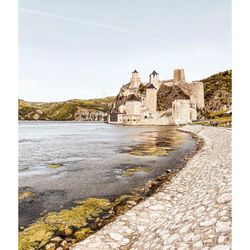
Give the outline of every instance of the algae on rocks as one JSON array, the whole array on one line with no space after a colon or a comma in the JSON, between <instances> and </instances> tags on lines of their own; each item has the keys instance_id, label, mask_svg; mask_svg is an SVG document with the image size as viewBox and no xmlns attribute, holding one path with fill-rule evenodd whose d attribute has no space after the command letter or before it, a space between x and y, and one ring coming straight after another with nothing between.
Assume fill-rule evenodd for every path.
<instances>
[{"instance_id":1,"label":"algae on rocks","mask_svg":"<svg viewBox=\"0 0 250 250\"><path fill-rule=\"evenodd\" d=\"M54 164L50 164L49 163L48 168L50 168L54 169L62 167L64 165L57 163L52 163Z\"/></svg>"},{"instance_id":2,"label":"algae on rocks","mask_svg":"<svg viewBox=\"0 0 250 250\"><path fill-rule=\"evenodd\" d=\"M25 199L25 198L33 196L33 193L30 191L23 191L25 192L20 192L18 195L18 199L21 200Z\"/></svg>"},{"instance_id":3,"label":"algae on rocks","mask_svg":"<svg viewBox=\"0 0 250 250\"><path fill-rule=\"evenodd\" d=\"M133 195L123 195L115 199L111 202L110 200L102 198L87 198L82 201L78 201L77 206L70 209L63 209L59 212L51 212L36 221L19 233L19 250L27 250L44 249L48 245L54 242L55 237L66 238L69 244L71 245L85 238L95 231L114 219L115 215L123 213L127 211L131 208L131 200L136 204L143 198L135 194Z\"/></svg>"},{"instance_id":4,"label":"algae on rocks","mask_svg":"<svg viewBox=\"0 0 250 250\"><path fill-rule=\"evenodd\" d=\"M130 177L134 175L136 173L148 173L150 172L150 168L146 167L132 167L134 168L129 168L125 170L122 174L123 177Z\"/></svg>"},{"instance_id":5,"label":"algae on rocks","mask_svg":"<svg viewBox=\"0 0 250 250\"><path fill-rule=\"evenodd\" d=\"M79 205L70 209L64 209L59 212L50 212L45 216L39 219L21 232L19 234L19 250L27 250L40 249L44 247L49 241L53 236L65 236L70 235L79 230L84 228L87 224L87 219L92 216L96 216L103 211L102 210L105 206L110 205L109 200L105 199L91 198L87 198ZM79 234L74 236L78 238Z\"/></svg>"}]
</instances>

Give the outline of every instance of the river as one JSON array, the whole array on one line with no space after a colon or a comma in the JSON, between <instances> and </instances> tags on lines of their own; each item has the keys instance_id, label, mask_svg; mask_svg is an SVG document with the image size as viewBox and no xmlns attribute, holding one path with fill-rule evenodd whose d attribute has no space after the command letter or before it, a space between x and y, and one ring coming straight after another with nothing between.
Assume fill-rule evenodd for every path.
<instances>
[{"instance_id":1,"label":"river","mask_svg":"<svg viewBox=\"0 0 250 250\"><path fill-rule=\"evenodd\" d=\"M45 213L52 211L58 211L63 207L70 207L74 201L89 197L113 197L131 192L135 188L142 186L146 181L160 175L168 169L174 169L195 146L195 142L191 135L177 131L175 127L161 126L120 126L101 123L75 122L51 122L19 121L19 193L31 192L33 196L19 200L19 226L26 226ZM129 169L139 168L139 171L129 172Z\"/></svg>"}]
</instances>

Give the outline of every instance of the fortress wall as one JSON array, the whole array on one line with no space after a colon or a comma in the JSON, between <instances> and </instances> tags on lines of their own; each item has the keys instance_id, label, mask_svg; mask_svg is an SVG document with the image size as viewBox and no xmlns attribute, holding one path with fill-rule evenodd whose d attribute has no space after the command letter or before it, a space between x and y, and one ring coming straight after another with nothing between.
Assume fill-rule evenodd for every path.
<instances>
[{"instance_id":1,"label":"fortress wall","mask_svg":"<svg viewBox=\"0 0 250 250\"><path fill-rule=\"evenodd\" d=\"M151 113L155 113L157 108L157 90L153 88L154 89L147 89L146 92L145 102L147 107L149 108L149 112Z\"/></svg>"},{"instance_id":2,"label":"fortress wall","mask_svg":"<svg viewBox=\"0 0 250 250\"><path fill-rule=\"evenodd\" d=\"M127 101L125 105L126 114L129 115L140 115L141 109L141 102L139 101Z\"/></svg>"},{"instance_id":3,"label":"fortress wall","mask_svg":"<svg viewBox=\"0 0 250 250\"><path fill-rule=\"evenodd\" d=\"M123 120L122 124L129 125L141 125L141 116L139 115L129 115L125 114L124 116L123 114Z\"/></svg>"},{"instance_id":4,"label":"fortress wall","mask_svg":"<svg viewBox=\"0 0 250 250\"><path fill-rule=\"evenodd\" d=\"M174 100L172 103L172 117L175 122L177 125L181 124L185 124L191 121L190 112L190 100L180 99L178 100Z\"/></svg>"},{"instance_id":5,"label":"fortress wall","mask_svg":"<svg viewBox=\"0 0 250 250\"><path fill-rule=\"evenodd\" d=\"M165 86L172 87L173 86L173 82L163 82L165 83L161 83L164 84Z\"/></svg>"},{"instance_id":6,"label":"fortress wall","mask_svg":"<svg viewBox=\"0 0 250 250\"><path fill-rule=\"evenodd\" d=\"M190 117L191 121L196 121L197 119L197 112L196 108L191 108L190 111Z\"/></svg>"},{"instance_id":7,"label":"fortress wall","mask_svg":"<svg viewBox=\"0 0 250 250\"><path fill-rule=\"evenodd\" d=\"M173 86L173 79L169 79L171 80L160 80L160 85L163 84L170 87Z\"/></svg>"},{"instance_id":8,"label":"fortress wall","mask_svg":"<svg viewBox=\"0 0 250 250\"><path fill-rule=\"evenodd\" d=\"M123 114L117 113L110 113L108 116L108 120L107 118L108 123L118 124L122 124L123 120Z\"/></svg>"},{"instance_id":9,"label":"fortress wall","mask_svg":"<svg viewBox=\"0 0 250 250\"><path fill-rule=\"evenodd\" d=\"M123 113L127 112L126 111L126 109L125 105L120 105L118 108L118 112Z\"/></svg>"},{"instance_id":10,"label":"fortress wall","mask_svg":"<svg viewBox=\"0 0 250 250\"><path fill-rule=\"evenodd\" d=\"M192 82L191 85L191 94L190 99L191 103L195 103L197 107L197 108L201 109L204 108L205 105L204 100L204 87L203 82Z\"/></svg>"}]
</instances>

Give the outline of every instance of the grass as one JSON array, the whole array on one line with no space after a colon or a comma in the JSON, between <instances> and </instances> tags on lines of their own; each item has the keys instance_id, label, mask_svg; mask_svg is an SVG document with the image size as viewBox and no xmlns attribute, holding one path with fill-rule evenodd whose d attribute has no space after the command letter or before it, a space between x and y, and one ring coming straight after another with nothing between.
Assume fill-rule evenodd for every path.
<instances>
[{"instance_id":1,"label":"grass","mask_svg":"<svg viewBox=\"0 0 250 250\"><path fill-rule=\"evenodd\" d=\"M232 116L230 115L231 116L218 117L213 119L202 121L194 122L193 124L208 126L211 126L210 121L212 122L216 122L217 124L217 126L222 127L231 127L232 121Z\"/></svg>"},{"instance_id":2,"label":"grass","mask_svg":"<svg viewBox=\"0 0 250 250\"><path fill-rule=\"evenodd\" d=\"M208 113L208 118L212 119L222 117L230 117L230 114L225 113L229 110L220 110L218 111L213 112L209 114Z\"/></svg>"}]
</instances>

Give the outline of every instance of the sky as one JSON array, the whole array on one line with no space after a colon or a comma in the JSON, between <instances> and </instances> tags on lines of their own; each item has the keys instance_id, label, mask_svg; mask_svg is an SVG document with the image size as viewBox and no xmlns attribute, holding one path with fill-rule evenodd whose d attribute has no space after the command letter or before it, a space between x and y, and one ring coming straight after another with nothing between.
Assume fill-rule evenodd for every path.
<instances>
[{"instance_id":1,"label":"sky","mask_svg":"<svg viewBox=\"0 0 250 250\"><path fill-rule=\"evenodd\" d=\"M231 68L231 0L128 0L124 1L106 0L19 0L19 98L29 101L61 101L71 99L86 99L117 95L121 85L129 82L132 70L137 69L142 81L148 81L150 73L155 69L159 74L161 79L172 79L174 68L184 68L186 77L189 82L207 77L211 75Z\"/></svg>"}]
</instances>

